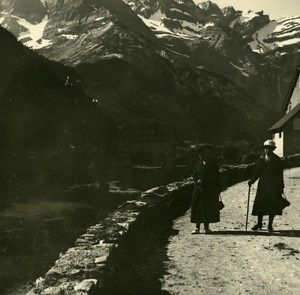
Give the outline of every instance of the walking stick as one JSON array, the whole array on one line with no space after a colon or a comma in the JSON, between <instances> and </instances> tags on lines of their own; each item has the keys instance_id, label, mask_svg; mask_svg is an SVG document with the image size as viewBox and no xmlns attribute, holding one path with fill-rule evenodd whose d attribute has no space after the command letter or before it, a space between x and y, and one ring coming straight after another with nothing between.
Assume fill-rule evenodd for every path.
<instances>
[{"instance_id":1,"label":"walking stick","mask_svg":"<svg viewBox=\"0 0 300 295\"><path fill-rule=\"evenodd\" d=\"M249 185L248 195L247 208L246 220L245 229L247 231L248 218L249 210L250 194L251 186Z\"/></svg>"}]
</instances>

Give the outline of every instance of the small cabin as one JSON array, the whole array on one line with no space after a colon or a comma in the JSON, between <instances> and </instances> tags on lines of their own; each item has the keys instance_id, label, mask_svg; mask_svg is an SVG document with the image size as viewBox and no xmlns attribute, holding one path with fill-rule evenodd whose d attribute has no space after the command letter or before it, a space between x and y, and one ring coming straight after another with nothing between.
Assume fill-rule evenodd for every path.
<instances>
[{"instance_id":1,"label":"small cabin","mask_svg":"<svg viewBox=\"0 0 300 295\"><path fill-rule=\"evenodd\" d=\"M284 116L268 130L272 133L272 138L275 142L277 147L274 152L281 157L300 153L300 78L299 80L300 72L300 67L298 66L295 73L290 87L285 101L283 105Z\"/></svg>"},{"instance_id":2,"label":"small cabin","mask_svg":"<svg viewBox=\"0 0 300 295\"><path fill-rule=\"evenodd\" d=\"M123 126L121 133L121 138L119 144L119 156L122 162L128 162L132 165L162 166L172 166L175 164L176 156L176 146L177 140L175 128L172 123L143 122L138 124Z\"/></svg>"}]
</instances>

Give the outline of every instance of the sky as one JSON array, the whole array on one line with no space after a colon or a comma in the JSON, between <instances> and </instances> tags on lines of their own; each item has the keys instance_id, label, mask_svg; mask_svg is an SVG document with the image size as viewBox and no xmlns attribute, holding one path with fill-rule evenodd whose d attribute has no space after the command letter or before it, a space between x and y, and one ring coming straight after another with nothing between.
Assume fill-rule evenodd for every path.
<instances>
[{"instance_id":1,"label":"sky","mask_svg":"<svg viewBox=\"0 0 300 295\"><path fill-rule=\"evenodd\" d=\"M237 10L241 10L246 11L250 10L255 11L259 11L263 10L264 14L268 14L270 17L270 19L278 19L282 17L286 17L291 16L300 15L300 0L210 0L217 4L221 8L228 6L233 6ZM194 0L194 2L199 3L204 2L204 0Z\"/></svg>"}]
</instances>

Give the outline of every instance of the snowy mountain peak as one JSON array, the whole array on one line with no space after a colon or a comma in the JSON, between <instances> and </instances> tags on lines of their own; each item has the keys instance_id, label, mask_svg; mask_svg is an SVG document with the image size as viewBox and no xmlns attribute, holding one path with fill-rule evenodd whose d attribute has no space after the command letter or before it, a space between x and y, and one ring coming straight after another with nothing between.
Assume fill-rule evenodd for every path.
<instances>
[{"instance_id":1,"label":"snowy mountain peak","mask_svg":"<svg viewBox=\"0 0 300 295\"><path fill-rule=\"evenodd\" d=\"M206 1L198 4L199 8L208 12L211 14L223 15L222 14L222 12L218 5L214 3L211 1Z\"/></svg>"},{"instance_id":2,"label":"snowy mountain peak","mask_svg":"<svg viewBox=\"0 0 300 295\"><path fill-rule=\"evenodd\" d=\"M0 7L0 21L26 45L36 49L49 59L68 65L79 71L86 81L86 92L106 104L130 106L131 112L138 116L144 112L148 116L148 110L154 105L153 114L160 110L165 97L158 89L174 89L180 99L178 104L170 99L167 104L168 114L170 105L181 111L182 93L192 101L198 96L206 111L206 102L213 98L224 106L231 105L241 113L251 109L255 119L258 110L252 107L255 100L275 108L280 93L274 91L273 78L278 76L274 75L267 56L258 57L257 43L249 45L255 37L257 42L264 43L267 51L274 38L284 38L291 28L295 28L297 20L270 22L269 17L260 12L240 12L231 7L222 10L210 0L197 5L191 0L13 0L2 0ZM23 2L31 5L32 9L20 11L19 3ZM244 104L244 93L254 98ZM33 11L40 11L34 18ZM269 25L269 29L258 32ZM215 110L215 103L210 109ZM129 116L124 112L124 118ZM187 107L187 114L191 114Z\"/></svg>"},{"instance_id":3,"label":"snowy mountain peak","mask_svg":"<svg viewBox=\"0 0 300 295\"><path fill-rule=\"evenodd\" d=\"M233 6L228 6L224 8L223 7L222 12L225 17L231 14L237 13L236 12L236 11Z\"/></svg>"},{"instance_id":4,"label":"snowy mountain peak","mask_svg":"<svg viewBox=\"0 0 300 295\"><path fill-rule=\"evenodd\" d=\"M166 1L154 0L147 1L143 0L122 0L125 2L132 8L143 21L156 35L159 38L167 36L172 36L180 38L191 37L189 36L197 37L199 34L199 28L202 27L203 19L200 18L201 12L198 6L191 0L170 0Z\"/></svg>"},{"instance_id":5,"label":"snowy mountain peak","mask_svg":"<svg viewBox=\"0 0 300 295\"><path fill-rule=\"evenodd\" d=\"M278 51L278 55L283 55L288 54L289 50L297 49L300 42L300 16L296 16L294 17L282 18L277 21L272 21L262 28L253 34L253 41L249 43L253 51L255 51L259 53L263 53L274 50Z\"/></svg>"},{"instance_id":6,"label":"snowy mountain peak","mask_svg":"<svg viewBox=\"0 0 300 295\"><path fill-rule=\"evenodd\" d=\"M192 0L95 0L91 1L75 0L2 0L0 4L0 24L11 32L27 46L36 49L47 48L53 42L52 38L75 42L82 32L78 32L75 25L70 26L70 21L81 23L84 17L89 17L83 22L90 22L91 30L98 28L101 32L107 31L120 17L125 23L132 24L136 27L138 32L153 40L155 36L159 39L175 38L180 39L202 39L208 42L216 37L209 38L208 34L216 34L216 28L227 28L240 34L253 51L260 53L268 52L276 49L283 55L300 42L300 21L298 17L283 18L277 21L270 21L269 16L260 11L240 11L231 6L226 7L221 10L218 5L211 1L207 1L197 4ZM140 24L135 26L132 12L142 21L145 27ZM52 35L55 25L57 25L56 35ZM151 37L151 31L155 34Z\"/></svg>"}]
</instances>

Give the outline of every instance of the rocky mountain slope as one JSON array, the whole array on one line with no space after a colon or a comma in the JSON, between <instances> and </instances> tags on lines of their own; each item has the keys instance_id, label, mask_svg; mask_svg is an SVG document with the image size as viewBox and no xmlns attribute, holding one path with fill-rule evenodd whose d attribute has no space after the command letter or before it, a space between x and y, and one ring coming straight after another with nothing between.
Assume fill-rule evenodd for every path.
<instances>
[{"instance_id":1,"label":"rocky mountain slope","mask_svg":"<svg viewBox=\"0 0 300 295\"><path fill-rule=\"evenodd\" d=\"M263 12L241 12L229 7L222 10L215 4L209 1L197 5L191 0L170 0L166 1L154 0L45 0L25 0L27 7L31 7L30 13L21 8L21 1L3 1L1 8L0 23L10 30L26 45L37 50L48 58L65 64L74 68L87 94L92 97L113 116L120 125L144 120L169 121L175 122L180 138L199 138L203 140L213 134L214 140L232 140L243 137L256 136L256 127L264 123L266 129L277 118L268 108L278 112L291 75L294 69L292 64L299 58L297 52L292 57L278 54L278 50L258 51L253 42L263 35L257 33L272 23ZM235 118L241 123L236 125Z\"/></svg>"},{"instance_id":2,"label":"rocky mountain slope","mask_svg":"<svg viewBox=\"0 0 300 295\"><path fill-rule=\"evenodd\" d=\"M0 185L3 196L0 206L5 202L5 198L16 199L26 196L33 190L45 189L45 184L49 185L49 193L56 189L65 187L78 181L79 176L84 180L85 176L92 179L94 174L101 178L101 159L107 157L107 153L113 151L115 126L110 118L85 95L77 81L77 75L72 69L47 60L26 48L4 29L0 27L0 61L2 76L0 83L0 134L1 140L0 147L1 153L0 164L1 174Z\"/></svg>"},{"instance_id":3,"label":"rocky mountain slope","mask_svg":"<svg viewBox=\"0 0 300 295\"><path fill-rule=\"evenodd\" d=\"M167 50L183 54L189 59L189 63L194 67L203 67L211 71L219 73L234 81L260 102L275 110L279 110L296 64L299 59L297 34L299 30L299 24L297 17L271 21L268 15L264 15L263 11L256 12L250 11L238 11L231 7L227 7L221 10L217 5L209 1L197 5L192 1L160 1L156 0L150 1L143 1L125 0L131 7L156 34L159 39L163 41ZM193 52L196 47L197 51Z\"/></svg>"}]
</instances>

